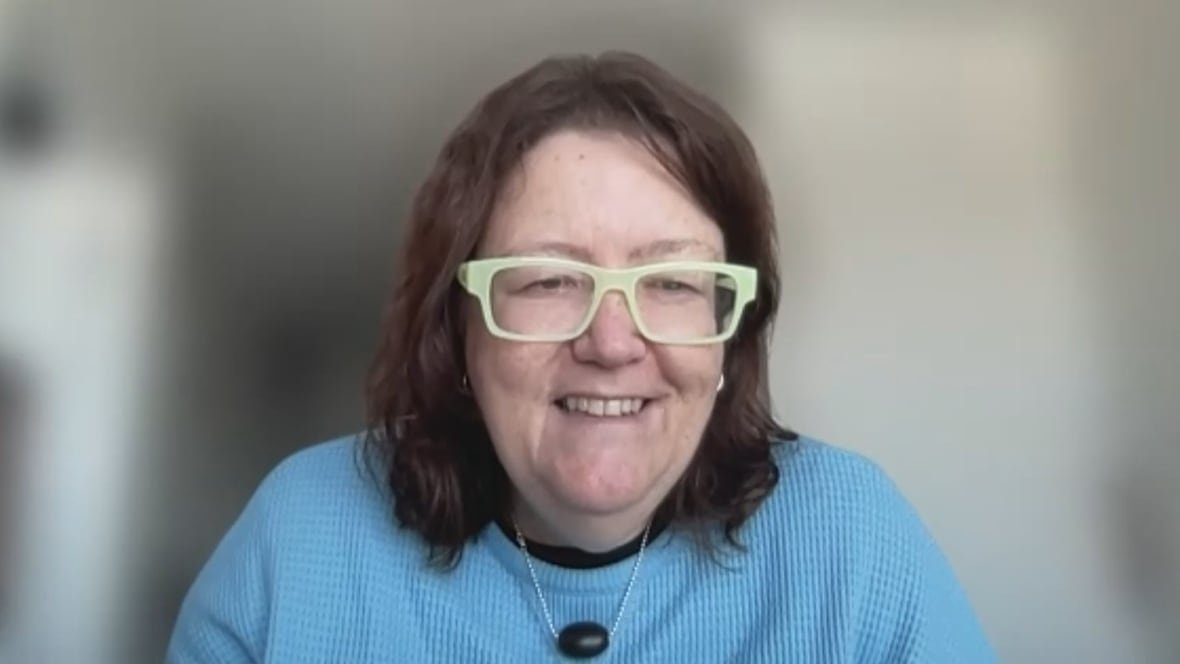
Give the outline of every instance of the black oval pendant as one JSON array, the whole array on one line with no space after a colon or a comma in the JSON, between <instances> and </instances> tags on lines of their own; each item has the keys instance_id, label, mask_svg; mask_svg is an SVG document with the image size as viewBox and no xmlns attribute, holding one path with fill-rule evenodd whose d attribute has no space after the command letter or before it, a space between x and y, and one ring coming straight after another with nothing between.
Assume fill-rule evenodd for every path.
<instances>
[{"instance_id":1,"label":"black oval pendant","mask_svg":"<svg viewBox=\"0 0 1180 664\"><path fill-rule=\"evenodd\" d=\"M607 647L609 643L609 633L605 627L595 622L578 622L569 625L562 629L558 637L558 648L564 654L573 658L587 658L594 657L602 653Z\"/></svg>"}]
</instances>

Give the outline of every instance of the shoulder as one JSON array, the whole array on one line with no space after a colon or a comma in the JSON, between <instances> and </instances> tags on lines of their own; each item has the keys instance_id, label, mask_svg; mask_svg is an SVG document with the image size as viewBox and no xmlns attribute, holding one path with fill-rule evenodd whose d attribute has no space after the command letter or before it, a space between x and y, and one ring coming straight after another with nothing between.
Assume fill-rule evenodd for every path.
<instances>
[{"instance_id":1,"label":"shoulder","mask_svg":"<svg viewBox=\"0 0 1180 664\"><path fill-rule=\"evenodd\" d=\"M793 550L806 549L819 556L856 564L878 559L882 555L891 556L898 565L913 558L932 541L914 508L880 465L861 454L812 438L801 437L796 440L777 444L774 449L780 480L765 502L759 521L760 530L771 531L776 535L786 534ZM767 538L779 542L778 536Z\"/></svg>"},{"instance_id":2,"label":"shoulder","mask_svg":"<svg viewBox=\"0 0 1180 664\"><path fill-rule=\"evenodd\" d=\"M364 442L363 434L353 434L340 437L303 448L291 454L278 463L266 476L257 489L255 499L285 503L293 499L296 505L307 503L309 498L321 498L325 495L360 498L379 490L373 470L366 462L363 446Z\"/></svg>"},{"instance_id":3,"label":"shoulder","mask_svg":"<svg viewBox=\"0 0 1180 664\"><path fill-rule=\"evenodd\" d=\"M843 608L863 633L858 648L868 659L892 661L993 661L990 648L950 565L912 505L879 465L860 454L806 437L778 444L774 450L781 477L775 491L768 497L759 526L759 540L764 542L769 559L794 572L794 583L822 583L814 589L817 596L832 592L849 599Z\"/></svg>"},{"instance_id":4,"label":"shoulder","mask_svg":"<svg viewBox=\"0 0 1180 664\"><path fill-rule=\"evenodd\" d=\"M275 490L310 489L328 487L336 490L354 482L357 470L364 470L363 443L363 434L350 434L308 446L294 452L280 461L267 475L259 488Z\"/></svg>"},{"instance_id":5,"label":"shoulder","mask_svg":"<svg viewBox=\"0 0 1180 664\"><path fill-rule=\"evenodd\" d=\"M847 560L875 557L890 549L898 559L912 557L918 548L929 546L930 537L913 507L882 467L864 455L812 438L800 436L796 441L784 441L775 445L774 454L780 480L765 502L760 524L762 528L790 534L795 543L808 542L810 547L827 548L829 554L853 554Z\"/></svg>"},{"instance_id":6,"label":"shoulder","mask_svg":"<svg viewBox=\"0 0 1180 664\"><path fill-rule=\"evenodd\" d=\"M310 446L287 457L268 473L198 575L182 605L169 648L168 662L227 661L258 661L276 635L296 625L316 624L346 613L352 599L347 579L360 578L376 558L384 569L406 567L419 553L412 535L395 527L392 506L379 469L365 463L362 437L353 435ZM304 613L304 607L337 607L340 611ZM401 582L402 577L390 576L388 583Z\"/></svg>"},{"instance_id":7,"label":"shoulder","mask_svg":"<svg viewBox=\"0 0 1180 664\"><path fill-rule=\"evenodd\" d=\"M801 436L793 441L778 441L774 447L774 458L779 470L779 483L771 497L772 509L785 510L808 510L854 514L861 513L876 513L900 508L904 502L896 485L879 465L861 454L812 438Z\"/></svg>"},{"instance_id":8,"label":"shoulder","mask_svg":"<svg viewBox=\"0 0 1180 664\"><path fill-rule=\"evenodd\" d=\"M365 462L362 436L348 435L307 447L284 458L262 480L217 548L204 572L242 564L244 552L250 552L258 564L270 570L283 567L287 562L308 551L332 552L338 543L350 540L373 540L394 533L392 505L379 469Z\"/></svg>"},{"instance_id":9,"label":"shoulder","mask_svg":"<svg viewBox=\"0 0 1180 664\"><path fill-rule=\"evenodd\" d=\"M382 469L366 455L363 435L353 434L306 447L285 458L264 478L242 515L242 519L262 523L261 535L281 549L294 546L299 548L312 547L325 541L386 539L395 532L392 503Z\"/></svg>"}]
</instances>

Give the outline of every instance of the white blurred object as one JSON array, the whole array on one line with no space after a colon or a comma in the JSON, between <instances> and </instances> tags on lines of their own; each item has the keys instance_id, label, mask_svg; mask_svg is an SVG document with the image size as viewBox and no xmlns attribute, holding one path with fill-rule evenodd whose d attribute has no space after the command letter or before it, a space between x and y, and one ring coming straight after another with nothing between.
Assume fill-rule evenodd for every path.
<instances>
[{"instance_id":1,"label":"white blurred object","mask_svg":"<svg viewBox=\"0 0 1180 664\"><path fill-rule=\"evenodd\" d=\"M101 21L79 20L73 3L19 2L0 9L0 103L8 102L0 135L0 353L15 362L22 378L27 378L28 419L19 470L10 605L4 608L5 656L14 662L113 662L119 659L131 590L136 504L152 369L161 269L169 216L169 177L157 130L149 122L151 101L160 94L121 57L121 39L102 39ZM102 6L89 10L102 17Z\"/></svg>"},{"instance_id":2,"label":"white blurred object","mask_svg":"<svg viewBox=\"0 0 1180 664\"><path fill-rule=\"evenodd\" d=\"M0 348L15 358L32 381L29 435L19 495L14 589L9 646L16 661L110 662L127 587L126 568L134 471L148 375L151 304L162 243L163 198L162 171L144 157L99 150L63 150L33 164L0 159Z\"/></svg>"}]
</instances>

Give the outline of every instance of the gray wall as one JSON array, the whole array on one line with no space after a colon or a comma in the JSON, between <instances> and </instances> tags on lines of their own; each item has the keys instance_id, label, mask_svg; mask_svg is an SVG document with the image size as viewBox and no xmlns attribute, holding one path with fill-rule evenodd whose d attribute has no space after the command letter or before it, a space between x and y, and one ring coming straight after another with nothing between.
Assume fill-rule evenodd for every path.
<instances>
[{"instance_id":1,"label":"gray wall","mask_svg":"<svg viewBox=\"0 0 1180 664\"><path fill-rule=\"evenodd\" d=\"M764 154L780 202L786 294L772 358L779 412L805 430L868 453L888 470L921 511L958 570L1005 661L1173 661L1179 655L1173 629L1180 624L1180 512L1180 436L1175 407L1180 400L1180 306L1173 289L1180 280L1180 226L1177 222L1176 83L1164 73L1177 58L1175 10L1162 7L1114 14L984 10L889 15L791 9L763 20L748 50L748 86L740 101Z\"/></svg>"}]
</instances>

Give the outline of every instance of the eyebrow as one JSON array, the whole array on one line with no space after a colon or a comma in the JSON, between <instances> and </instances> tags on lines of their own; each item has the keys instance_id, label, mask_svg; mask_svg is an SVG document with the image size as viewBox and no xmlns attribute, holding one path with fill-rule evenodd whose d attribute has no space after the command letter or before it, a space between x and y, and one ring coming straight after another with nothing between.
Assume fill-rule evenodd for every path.
<instances>
[{"instance_id":1,"label":"eyebrow","mask_svg":"<svg viewBox=\"0 0 1180 664\"><path fill-rule=\"evenodd\" d=\"M720 252L710 244L696 239L669 239L667 240L659 240L633 250L629 254L629 259L647 259L657 257L665 257L694 251L705 254L712 260L721 260Z\"/></svg>"},{"instance_id":2,"label":"eyebrow","mask_svg":"<svg viewBox=\"0 0 1180 664\"><path fill-rule=\"evenodd\" d=\"M669 257L694 251L705 254L709 260L721 260L720 252L710 244L696 239L663 239L634 249L628 253L628 258L633 261ZM571 258L589 263L593 262L589 251L578 245L566 242L554 241L530 246L522 249L505 252L504 256L519 255L552 255Z\"/></svg>"}]
</instances>

